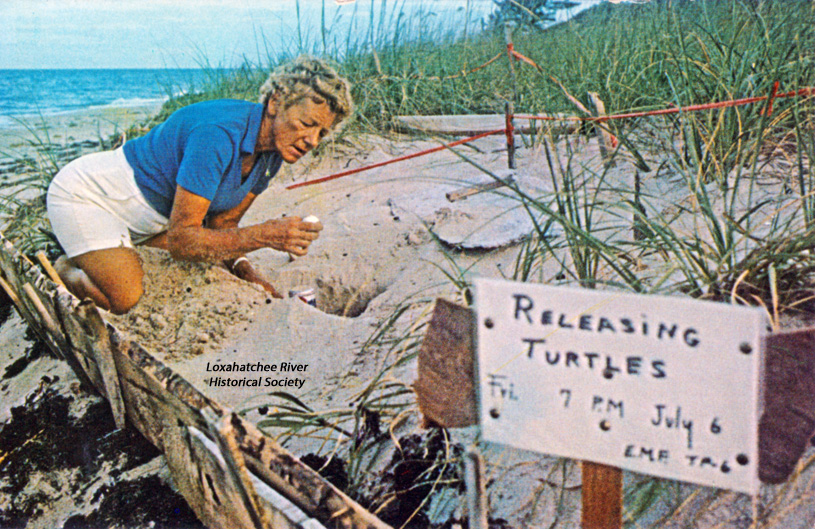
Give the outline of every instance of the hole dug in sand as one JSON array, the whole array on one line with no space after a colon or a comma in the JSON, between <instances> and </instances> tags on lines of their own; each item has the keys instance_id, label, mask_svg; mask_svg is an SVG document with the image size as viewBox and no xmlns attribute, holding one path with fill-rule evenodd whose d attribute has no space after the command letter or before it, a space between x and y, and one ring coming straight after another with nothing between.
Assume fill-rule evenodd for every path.
<instances>
[{"instance_id":1,"label":"hole dug in sand","mask_svg":"<svg viewBox=\"0 0 815 529\"><path fill-rule=\"evenodd\" d=\"M325 262L303 260L292 265L285 266L269 271L268 275L280 292L288 295L308 289L313 289L316 299L316 308L325 313L341 317L356 318L364 313L371 301L386 290L387 278L383 279L377 267L357 261L351 266L342 267L330 266Z\"/></svg>"},{"instance_id":2,"label":"hole dug in sand","mask_svg":"<svg viewBox=\"0 0 815 529\"><path fill-rule=\"evenodd\" d=\"M327 279L317 278L315 282L317 286L317 308L329 314L346 317L355 318L363 313L374 298L385 291L385 287L372 280L360 285L353 285L343 284L343 280L333 278Z\"/></svg>"},{"instance_id":3,"label":"hole dug in sand","mask_svg":"<svg viewBox=\"0 0 815 529\"><path fill-rule=\"evenodd\" d=\"M175 262L166 251L140 247L139 252L145 272L144 282L145 294L136 307L124 316L107 316L116 327L165 360L180 360L222 350L229 337L244 332L258 322L267 318L270 312L288 311L284 306L295 300L274 300L260 287L237 278L221 266L204 263ZM306 267L283 267L269 275L272 282L284 296L291 290L310 288L315 289L317 310L327 314L352 318L361 315L375 297L385 291L385 287L373 278L370 267L358 266L353 270L338 272L327 267L313 264Z\"/></svg>"}]
</instances>

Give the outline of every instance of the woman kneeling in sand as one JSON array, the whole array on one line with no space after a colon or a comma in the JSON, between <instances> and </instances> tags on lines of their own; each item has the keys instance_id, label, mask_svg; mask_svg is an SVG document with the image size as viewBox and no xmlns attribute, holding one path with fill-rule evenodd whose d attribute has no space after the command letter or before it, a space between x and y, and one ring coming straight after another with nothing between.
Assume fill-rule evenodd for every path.
<instances>
[{"instance_id":1,"label":"woman kneeling in sand","mask_svg":"<svg viewBox=\"0 0 815 529\"><path fill-rule=\"evenodd\" d=\"M51 183L47 197L47 208L52 227L66 255L56 262L56 269L70 291L81 299L89 297L99 306L115 313L126 313L143 295L143 270L133 244L144 244L169 250L173 258L185 261L222 261L238 277L261 285L274 296L281 297L271 284L254 271L244 254L262 248L272 248L302 257L323 227L292 216L238 228L239 221L259 193L263 192L284 161L291 164L315 147L332 128L351 113L352 104L348 82L323 62L313 58L303 57L274 71L261 89L261 104L234 100L221 100L198 103L179 110L145 136L126 143L117 150L83 156L64 167Z\"/></svg>"}]
</instances>

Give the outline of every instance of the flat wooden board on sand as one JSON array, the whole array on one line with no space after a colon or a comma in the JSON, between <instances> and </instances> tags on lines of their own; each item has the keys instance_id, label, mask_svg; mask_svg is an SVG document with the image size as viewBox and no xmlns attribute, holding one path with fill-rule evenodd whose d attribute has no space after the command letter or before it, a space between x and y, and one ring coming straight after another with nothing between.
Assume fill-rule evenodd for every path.
<instances>
[{"instance_id":1,"label":"flat wooden board on sand","mask_svg":"<svg viewBox=\"0 0 815 529\"><path fill-rule=\"evenodd\" d=\"M454 135L466 136L479 134L493 130L503 129L506 125L504 114L497 114L493 115L454 115L432 116L395 116L395 123L398 129L407 132L421 132L433 134ZM522 133L529 133L533 131L533 125L538 131L544 130L551 127L560 132L570 132L576 129L577 123L573 121L545 121L521 119L515 119L515 125L516 131ZM541 114L540 116L550 116Z\"/></svg>"}]
</instances>

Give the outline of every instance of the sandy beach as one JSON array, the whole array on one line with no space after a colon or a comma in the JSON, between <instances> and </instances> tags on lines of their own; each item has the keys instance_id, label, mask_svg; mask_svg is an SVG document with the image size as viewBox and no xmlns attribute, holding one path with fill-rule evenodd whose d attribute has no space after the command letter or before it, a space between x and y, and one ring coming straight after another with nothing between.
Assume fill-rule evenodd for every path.
<instances>
[{"instance_id":1,"label":"sandy beach","mask_svg":"<svg viewBox=\"0 0 815 529\"><path fill-rule=\"evenodd\" d=\"M326 145L322 157L308 156L295 165L285 167L247 213L244 225L287 215L317 215L326 228L305 257L294 260L272 249L253 252L248 258L282 292L312 288L316 294L316 308L295 299L274 300L257 287L238 280L219 264L174 262L165 251L140 249L146 273L146 295L129 314L108 319L207 395L260 424L280 402L262 388L215 385L211 366L243 362L301 365L290 377L300 380L285 390L317 412L353 407L376 376L407 390L416 379L416 361L397 361L417 348L436 297L463 303L462 284L477 276L498 278L512 276L522 243L534 229L517 196L503 188L451 202L447 194L492 180L449 150L325 183L288 191L289 185L439 145L438 141L401 136L382 137L363 135ZM491 518L507 522L497 527L577 527L580 519L580 471L578 463L488 444L483 449L487 461ZM19 476L14 498L0 493L0 506L32 517L27 527L57 527L73 516L92 521L103 508L101 497L125 490L126 484L160 482L170 490L160 457L116 456L116 449L107 456L113 461L85 476L73 463L41 472L70 484L79 492L69 493L59 486L45 487L33 477ZM764 487L756 505L749 496L677 483L675 499L686 501L678 511L663 504L638 521L642 526L743 528L744 516L759 505L776 528L811 527L815 512L798 501L813 478L815 467L803 466L791 485ZM70 400L68 416L75 424L99 403L99 397L81 393L75 378L62 363L43 355L31 360L2 386L0 420L8 420L13 405L32 411L55 397ZM54 142L74 143L93 138L99 126L112 133L148 116L150 108L137 111L97 111L48 122ZM542 149L519 147L515 180L528 196L545 197L552 191ZM432 444L415 405L400 415L377 418L393 440L426 448ZM392 443L388 452L372 460L359 488L361 499L371 501L394 493ZM300 457L324 455L327 444L343 454L352 440L329 430L316 436L284 436L287 448ZM507 169L506 146L504 136L493 136L459 152L496 175ZM677 179L657 171L644 176L643 185L656 206L667 208L688 198ZM421 523L464 519L464 498L446 488ZM0 359L0 368L9 368L28 347L22 324L12 315L0 337L12 343ZM587 172L603 172L597 139L565 138ZM417 507L404 498L378 505L378 515L395 523ZM450 430L445 442L459 451L477 440L476 428ZM633 186L630 162L622 159L608 177L618 185ZM8 148L26 148L20 136L6 131L1 139ZM650 478L626 472L626 487L648 485ZM541 274L556 276L558 263L547 262ZM402 315L382 332L382 325L397 312ZM115 446L127 455L124 445L136 442L129 438ZM83 440L90 450L98 440ZM269 427L272 436L285 431Z\"/></svg>"},{"instance_id":2,"label":"sandy beach","mask_svg":"<svg viewBox=\"0 0 815 529\"><path fill-rule=\"evenodd\" d=\"M7 127L0 127L0 168L26 156L35 156L38 149L45 145L49 145L58 150L71 153L97 148L101 143L110 141L111 137L118 136L132 125L139 124L156 114L161 106L160 102L148 105L128 107L105 107L46 116L24 116L13 119L14 123Z\"/></svg>"}]
</instances>

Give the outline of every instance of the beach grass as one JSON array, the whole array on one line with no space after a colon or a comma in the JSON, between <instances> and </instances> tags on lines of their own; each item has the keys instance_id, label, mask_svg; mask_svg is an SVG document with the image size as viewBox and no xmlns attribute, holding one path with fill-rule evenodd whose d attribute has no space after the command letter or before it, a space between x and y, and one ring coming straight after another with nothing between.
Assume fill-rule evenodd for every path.
<instances>
[{"instance_id":1,"label":"beach grass","mask_svg":"<svg viewBox=\"0 0 815 529\"><path fill-rule=\"evenodd\" d=\"M771 114L769 101L737 108L712 108L698 112L609 123L610 131L626 140L613 156L624 166L642 150L680 182L682 202L669 211L657 204L664 198L639 191L639 165L632 162L630 187L610 178L608 166L590 168L576 160L571 143L551 134L540 134L532 143L545 151L548 164L541 172L551 179L555 193L549 197L526 196L518 187L508 186L536 224L535 234L519 248L513 279L650 293L678 293L704 299L763 306L777 326L780 314L805 306L813 297L813 184L810 166L813 155L813 98L776 99ZM361 49L340 66L353 79L360 104L357 127L382 132L398 114L449 114L501 112L505 101L514 101L517 112L577 113L572 97L591 109L586 93L597 92L610 113L660 109L772 94L777 81L783 92L814 86L813 33L814 8L810 2L771 3L700 1L599 7L568 23L544 32L530 31L514 35L515 46L543 68L517 68L517 86L512 86L506 59L478 72L460 75L504 52L503 33L489 31L470 39L404 42L397 48ZM637 528L660 512L660 520L669 519L698 489L648 477L626 490L626 524ZM774 162L789 158L792 172L773 182L787 192L778 197L759 192L759 182ZM450 258L443 268L455 291L468 292L468 270Z\"/></svg>"},{"instance_id":2,"label":"beach grass","mask_svg":"<svg viewBox=\"0 0 815 529\"><path fill-rule=\"evenodd\" d=\"M32 123L20 122L29 136L23 141L35 154L16 158L20 161L16 178L4 178L0 183L0 228L8 239L14 242L18 249L25 254L32 255L43 249L51 257L55 257L61 253L57 242L45 218L45 194L51 181L60 168L61 163L44 116L40 116L40 127L35 127ZM13 153L0 152L4 156L11 158Z\"/></svg>"},{"instance_id":3,"label":"beach grass","mask_svg":"<svg viewBox=\"0 0 815 529\"><path fill-rule=\"evenodd\" d=\"M632 5L603 4L551 29L519 28L512 33L516 49L540 66L517 63L511 76L503 28L488 28L476 34L450 30L467 12L440 19L429 5L411 18L401 13L402 3L380 0L382 15L359 21L353 30L341 35L324 16L317 33L308 34L306 21L298 19L287 50L271 50L261 41L266 57L263 65L248 61L233 71L202 63L211 74L199 91L171 98L155 118L128 131L129 138L143 133L182 106L204 100L228 97L253 100L269 69L304 51L331 59L352 82L358 112L341 134L388 133L396 115L501 113L509 100L517 112L582 115L574 100L593 110L588 92L598 93L609 114L662 109L773 94L815 86L815 4L809 1L765 2L727 0L663 1ZM777 99L746 106L608 122L608 129L622 140L612 159L633 177L623 186L608 166L579 164L573 143L554 133L539 133L526 144L544 151L547 163L540 173L551 181L555 193L545 197L525 195L516 185L508 188L533 221L536 231L519 247L511 279L648 293L679 293L697 298L763 306L776 324L781 314L798 310L811 300L815 267L815 183L810 165L815 157L815 99L811 97ZM264 405L274 410L259 423L285 443L300 437L320 440L329 456L340 450L346 461L351 494L362 498L373 463L397 436L393 432L407 414L417 413L408 388L391 374L414 359L427 315L396 333L397 323L409 312L407 303L397 308L363 347L388 351L378 373L358 394L352 407L326 410L312 409L292 394L278 393ZM0 206L10 219L8 234L27 254L42 246L55 250L41 224L42 203L10 196ZM647 479L626 490L627 524L633 527L659 504L681 505L691 492L679 492L663 480ZM658 159L654 169L680 182L682 200L666 208L663 197L639 190L639 179L652 177L634 159ZM449 257L441 266L453 286L465 299L470 285L469 269ZM59 165L45 159L26 186L44 190ZM785 192L777 197L761 192L760 182L776 163L787 173L773 181ZM448 473L425 474L433 484Z\"/></svg>"},{"instance_id":4,"label":"beach grass","mask_svg":"<svg viewBox=\"0 0 815 529\"><path fill-rule=\"evenodd\" d=\"M319 445L318 453L322 464L315 469L331 478L330 468L341 468L343 491L375 513L406 492L404 488L384 488L372 494L372 484L382 472L383 461L392 456L393 450L401 451L398 428L409 419L418 416L413 390L397 375L400 370L415 362L432 306L429 299L408 299L395 308L389 317L379 323L358 354L362 356L373 355L380 358L375 376L360 385L351 385L347 379L342 379L331 393L333 401L339 393L349 405L327 409L314 409L292 394L281 392L271 393L239 413L246 414L262 408L264 412L257 425L285 446L294 441L311 440ZM408 487L425 489L418 502L422 508L429 506L431 493L449 473L445 468L458 465L458 459L451 457L438 460L431 458L410 482ZM392 522L407 523L418 511L414 512L400 512Z\"/></svg>"}]
</instances>

